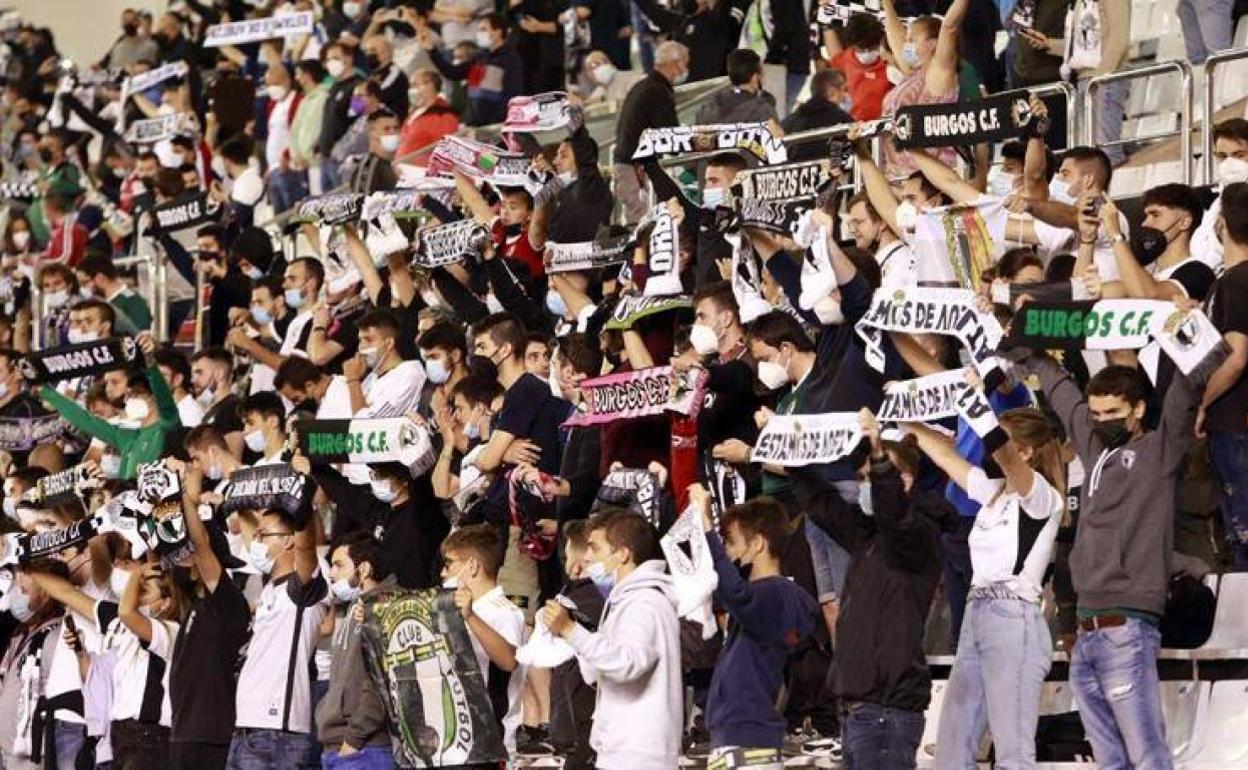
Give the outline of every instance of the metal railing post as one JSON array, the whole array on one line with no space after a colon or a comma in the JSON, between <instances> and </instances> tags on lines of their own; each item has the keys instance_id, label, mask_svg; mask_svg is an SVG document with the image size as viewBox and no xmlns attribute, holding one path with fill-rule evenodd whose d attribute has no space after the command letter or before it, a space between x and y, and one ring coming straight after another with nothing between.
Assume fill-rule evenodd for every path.
<instances>
[{"instance_id":1,"label":"metal railing post","mask_svg":"<svg viewBox=\"0 0 1248 770\"><path fill-rule=\"evenodd\" d=\"M148 264L153 284L153 296L158 305L155 317L157 339L163 342L173 342L169 337L169 314L167 286L165 285L166 279L167 259L158 254L152 256Z\"/></svg>"},{"instance_id":2,"label":"metal railing post","mask_svg":"<svg viewBox=\"0 0 1248 770\"><path fill-rule=\"evenodd\" d=\"M42 350L44 341L44 324L46 313L44 305L44 294L37 281L31 281L31 305L34 316L30 319L31 331L31 349L36 350Z\"/></svg>"},{"instance_id":3,"label":"metal railing post","mask_svg":"<svg viewBox=\"0 0 1248 770\"><path fill-rule=\"evenodd\" d=\"M1217 109L1214 103L1216 92L1214 80L1217 68L1221 65L1238 60L1248 59L1248 46L1222 51L1209 56L1204 65L1205 78L1204 87L1204 101L1202 113L1202 162L1205 184L1213 184L1215 180L1216 165L1213 158L1214 152L1213 121Z\"/></svg>"},{"instance_id":4,"label":"metal railing post","mask_svg":"<svg viewBox=\"0 0 1248 770\"><path fill-rule=\"evenodd\" d=\"M1145 141L1171 137L1176 132L1166 132L1152 136L1130 140L1116 139L1102 142L1097 139L1099 125L1096 106L1098 90L1110 83L1124 81L1128 82L1162 74L1176 74L1180 77L1181 101L1179 113L1180 162L1183 173L1183 182L1190 185L1192 181L1194 161L1192 153L1192 132L1193 88L1191 67L1185 61L1173 60L1134 69L1097 76L1090 79L1084 106L1085 130L1085 143L1103 148L1108 145L1118 145L1133 141Z\"/></svg>"}]
</instances>

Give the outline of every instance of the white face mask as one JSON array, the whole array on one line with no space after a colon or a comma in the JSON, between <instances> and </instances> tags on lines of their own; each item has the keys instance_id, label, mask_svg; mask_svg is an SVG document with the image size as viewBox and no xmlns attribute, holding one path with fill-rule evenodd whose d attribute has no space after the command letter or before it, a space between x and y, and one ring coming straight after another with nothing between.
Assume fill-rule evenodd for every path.
<instances>
[{"instance_id":1,"label":"white face mask","mask_svg":"<svg viewBox=\"0 0 1248 770\"><path fill-rule=\"evenodd\" d=\"M576 179L576 178L573 172L564 171L558 173L557 177L564 187L571 185Z\"/></svg>"},{"instance_id":2,"label":"white face mask","mask_svg":"<svg viewBox=\"0 0 1248 770\"><path fill-rule=\"evenodd\" d=\"M909 201L903 201L897 205L895 212L895 217L896 223L900 229L906 232L912 232L917 225L919 215L919 211L915 205Z\"/></svg>"},{"instance_id":3,"label":"white face mask","mask_svg":"<svg viewBox=\"0 0 1248 770\"><path fill-rule=\"evenodd\" d=\"M258 540L253 540L247 552L247 560L250 565L261 573L266 575L272 572L275 565L275 558L269 554L267 546L262 542Z\"/></svg>"},{"instance_id":4,"label":"white face mask","mask_svg":"<svg viewBox=\"0 0 1248 770\"><path fill-rule=\"evenodd\" d=\"M1072 195L1069 190L1069 184L1055 175L1049 184L1049 196L1051 200L1070 205L1076 202L1077 196Z\"/></svg>"},{"instance_id":5,"label":"white face mask","mask_svg":"<svg viewBox=\"0 0 1248 770\"><path fill-rule=\"evenodd\" d=\"M855 50L855 56L860 63L867 66L874 64L880 57L880 53L878 49L869 51Z\"/></svg>"},{"instance_id":6,"label":"white face mask","mask_svg":"<svg viewBox=\"0 0 1248 770\"><path fill-rule=\"evenodd\" d=\"M758 361L757 377L768 390L776 390L788 384L790 380L789 376L785 367L778 363L767 361Z\"/></svg>"},{"instance_id":7,"label":"white face mask","mask_svg":"<svg viewBox=\"0 0 1248 770\"><path fill-rule=\"evenodd\" d=\"M346 70L345 62L339 59L331 59L326 62L326 70L330 76L336 79L341 79Z\"/></svg>"},{"instance_id":8,"label":"white face mask","mask_svg":"<svg viewBox=\"0 0 1248 770\"><path fill-rule=\"evenodd\" d=\"M32 617L34 612L30 606L30 601L29 597L21 587L15 582L9 591L8 598L10 612L19 623L24 623Z\"/></svg>"},{"instance_id":9,"label":"white face mask","mask_svg":"<svg viewBox=\"0 0 1248 770\"><path fill-rule=\"evenodd\" d=\"M566 316L568 310L567 306L562 297L555 289L549 289L545 299L545 305L549 312L556 316L561 318Z\"/></svg>"},{"instance_id":10,"label":"white face mask","mask_svg":"<svg viewBox=\"0 0 1248 770\"><path fill-rule=\"evenodd\" d=\"M379 143L383 151L390 153L394 153L399 147L401 137L397 134L389 134L380 136Z\"/></svg>"},{"instance_id":11,"label":"white face mask","mask_svg":"<svg viewBox=\"0 0 1248 770\"><path fill-rule=\"evenodd\" d=\"M109 453L102 455L100 459L99 465L101 473L105 478L115 479L120 477L121 463L121 459L119 455Z\"/></svg>"},{"instance_id":12,"label":"white face mask","mask_svg":"<svg viewBox=\"0 0 1248 770\"><path fill-rule=\"evenodd\" d=\"M110 589L114 595L119 598L123 596L130 577L130 573L124 570L117 568L113 568L109 577L109 583Z\"/></svg>"},{"instance_id":13,"label":"white face mask","mask_svg":"<svg viewBox=\"0 0 1248 770\"><path fill-rule=\"evenodd\" d=\"M2 505L4 515L10 519L17 520L17 498L13 496L8 496L4 498Z\"/></svg>"},{"instance_id":14,"label":"white face mask","mask_svg":"<svg viewBox=\"0 0 1248 770\"><path fill-rule=\"evenodd\" d=\"M870 481L863 481L858 483L858 504L865 515L870 516L874 515Z\"/></svg>"},{"instance_id":15,"label":"white face mask","mask_svg":"<svg viewBox=\"0 0 1248 770\"><path fill-rule=\"evenodd\" d=\"M12 242L15 247L20 250L25 250L29 243L30 239L30 235L29 231L17 231L12 233Z\"/></svg>"},{"instance_id":16,"label":"white face mask","mask_svg":"<svg viewBox=\"0 0 1248 770\"><path fill-rule=\"evenodd\" d=\"M999 166L995 166L990 169L987 178L987 190L988 194L998 197L1005 197L1009 195L1013 192L1016 176L1006 172Z\"/></svg>"},{"instance_id":17,"label":"white face mask","mask_svg":"<svg viewBox=\"0 0 1248 770\"><path fill-rule=\"evenodd\" d=\"M917 44L913 42L906 42L903 47L901 58L904 63L910 67L915 67L920 63L920 59L918 51Z\"/></svg>"},{"instance_id":18,"label":"white face mask","mask_svg":"<svg viewBox=\"0 0 1248 770\"><path fill-rule=\"evenodd\" d=\"M76 344L98 340L99 336L98 332L90 331L86 331L70 328L67 335L68 341L72 344Z\"/></svg>"},{"instance_id":19,"label":"white face mask","mask_svg":"<svg viewBox=\"0 0 1248 770\"><path fill-rule=\"evenodd\" d=\"M223 478L224 472L221 463L217 462L218 463L212 463L205 472L205 477L212 481L219 481Z\"/></svg>"},{"instance_id":20,"label":"white face mask","mask_svg":"<svg viewBox=\"0 0 1248 770\"><path fill-rule=\"evenodd\" d=\"M125 416L130 420L140 422L146 419L150 415L150 410L146 400L139 398L128 398L125 402Z\"/></svg>"},{"instance_id":21,"label":"white face mask","mask_svg":"<svg viewBox=\"0 0 1248 770\"><path fill-rule=\"evenodd\" d=\"M220 179L225 179L228 175L228 171L223 157L218 155L213 157L210 165L214 175Z\"/></svg>"},{"instance_id":22,"label":"white face mask","mask_svg":"<svg viewBox=\"0 0 1248 770\"><path fill-rule=\"evenodd\" d=\"M264 452L266 442L262 431L257 429L244 435L246 447L253 452Z\"/></svg>"},{"instance_id":23,"label":"white face mask","mask_svg":"<svg viewBox=\"0 0 1248 770\"><path fill-rule=\"evenodd\" d=\"M612 81L617 73L616 69L613 65L609 64L602 64L592 70L591 74L594 81L601 85L606 86Z\"/></svg>"},{"instance_id":24,"label":"white face mask","mask_svg":"<svg viewBox=\"0 0 1248 770\"><path fill-rule=\"evenodd\" d=\"M289 89L283 85L270 85L266 87L266 92L270 99L275 102L283 100L287 96Z\"/></svg>"},{"instance_id":25,"label":"white face mask","mask_svg":"<svg viewBox=\"0 0 1248 770\"><path fill-rule=\"evenodd\" d=\"M691 330L690 337L690 342L699 355L706 356L717 352L719 344L719 337L711 327L703 324L694 324Z\"/></svg>"},{"instance_id":26,"label":"white face mask","mask_svg":"<svg viewBox=\"0 0 1248 770\"><path fill-rule=\"evenodd\" d=\"M330 587L331 591L336 599L343 604L350 604L354 602L358 599L362 592L361 586L352 586L348 579L331 581Z\"/></svg>"},{"instance_id":27,"label":"white face mask","mask_svg":"<svg viewBox=\"0 0 1248 770\"><path fill-rule=\"evenodd\" d=\"M1224 187L1236 183L1248 182L1248 162L1237 158L1228 156L1218 163L1217 176L1219 184Z\"/></svg>"},{"instance_id":28,"label":"white face mask","mask_svg":"<svg viewBox=\"0 0 1248 770\"><path fill-rule=\"evenodd\" d=\"M483 50L487 51L492 50L493 44L492 37L490 33L482 31L478 31L475 38L477 46Z\"/></svg>"},{"instance_id":29,"label":"white face mask","mask_svg":"<svg viewBox=\"0 0 1248 770\"><path fill-rule=\"evenodd\" d=\"M459 578L453 575L445 578L442 583L442 588L450 590L457 590L459 587Z\"/></svg>"},{"instance_id":30,"label":"white face mask","mask_svg":"<svg viewBox=\"0 0 1248 770\"><path fill-rule=\"evenodd\" d=\"M342 4L343 13L349 18L354 19L358 17L362 8L362 4L356 0L347 0Z\"/></svg>"},{"instance_id":31,"label":"white face mask","mask_svg":"<svg viewBox=\"0 0 1248 770\"><path fill-rule=\"evenodd\" d=\"M68 302L70 295L68 290L56 290L58 291L45 292L44 299L45 304L48 309L57 309L63 306Z\"/></svg>"},{"instance_id":32,"label":"white face mask","mask_svg":"<svg viewBox=\"0 0 1248 770\"><path fill-rule=\"evenodd\" d=\"M703 190L702 199L702 207L706 209L713 209L722 204L725 198L725 190L720 186L715 188L708 188Z\"/></svg>"},{"instance_id":33,"label":"white face mask","mask_svg":"<svg viewBox=\"0 0 1248 770\"><path fill-rule=\"evenodd\" d=\"M211 387L206 387L196 396L196 400L205 408L211 407L215 400L215 390Z\"/></svg>"},{"instance_id":34,"label":"white face mask","mask_svg":"<svg viewBox=\"0 0 1248 770\"><path fill-rule=\"evenodd\" d=\"M425 361L426 374L430 382L436 385L440 385L449 381L451 372L446 363L440 359L430 359Z\"/></svg>"}]
</instances>

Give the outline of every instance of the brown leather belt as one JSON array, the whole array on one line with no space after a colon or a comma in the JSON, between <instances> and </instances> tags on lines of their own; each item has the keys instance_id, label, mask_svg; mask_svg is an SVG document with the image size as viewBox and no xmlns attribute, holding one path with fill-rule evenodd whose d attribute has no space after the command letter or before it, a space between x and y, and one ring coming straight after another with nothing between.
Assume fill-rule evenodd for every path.
<instances>
[{"instance_id":1,"label":"brown leather belt","mask_svg":"<svg viewBox=\"0 0 1248 770\"><path fill-rule=\"evenodd\" d=\"M1079 629L1085 632L1090 632L1104 628L1121 626L1127 624L1128 620L1127 616L1119 614L1106 614L1104 615L1097 615L1079 620L1078 625Z\"/></svg>"}]
</instances>

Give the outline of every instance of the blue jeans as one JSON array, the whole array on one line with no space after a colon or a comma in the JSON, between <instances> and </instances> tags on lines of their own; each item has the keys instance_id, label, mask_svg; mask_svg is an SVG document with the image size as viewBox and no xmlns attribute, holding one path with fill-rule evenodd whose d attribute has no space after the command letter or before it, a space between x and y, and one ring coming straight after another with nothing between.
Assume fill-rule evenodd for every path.
<instances>
[{"instance_id":1,"label":"blue jeans","mask_svg":"<svg viewBox=\"0 0 1248 770\"><path fill-rule=\"evenodd\" d=\"M1212 462L1220 482L1222 519L1236 571L1248 571L1248 433L1209 431L1209 445Z\"/></svg>"},{"instance_id":2,"label":"blue jeans","mask_svg":"<svg viewBox=\"0 0 1248 770\"><path fill-rule=\"evenodd\" d=\"M328 750L322 753L322 770L391 770L395 767L391 750L387 747L372 746L363 748L348 757L339 757L337 750Z\"/></svg>"},{"instance_id":3,"label":"blue jeans","mask_svg":"<svg viewBox=\"0 0 1248 770\"><path fill-rule=\"evenodd\" d=\"M241 729L236 729L230 745L227 770L315 770L320 768L320 748L311 734L297 733L266 729Z\"/></svg>"},{"instance_id":4,"label":"blue jeans","mask_svg":"<svg viewBox=\"0 0 1248 770\"><path fill-rule=\"evenodd\" d=\"M53 731L56 754L56 770L75 770L77 756L82 749L86 741L86 724L76 724L55 719Z\"/></svg>"},{"instance_id":5,"label":"blue jeans","mask_svg":"<svg viewBox=\"0 0 1248 770\"><path fill-rule=\"evenodd\" d=\"M1169 770L1174 767L1171 751L1166 739L1156 661L1160 642L1159 628L1131 617L1125 625L1080 633L1072 654L1069 675L1080 718L1093 751L1097 766L1102 770Z\"/></svg>"},{"instance_id":6,"label":"blue jeans","mask_svg":"<svg viewBox=\"0 0 1248 770\"><path fill-rule=\"evenodd\" d=\"M1234 0L1179 0L1176 11L1180 21L1188 58L1193 66L1201 64L1212 54L1231 47L1233 30L1232 10L1234 5Z\"/></svg>"},{"instance_id":7,"label":"blue jeans","mask_svg":"<svg viewBox=\"0 0 1248 770\"><path fill-rule=\"evenodd\" d=\"M824 603L835 600L842 594L850 560L850 554L824 531L810 520L806 518L805 525L806 535L810 549L819 602Z\"/></svg>"},{"instance_id":8,"label":"blue jeans","mask_svg":"<svg viewBox=\"0 0 1248 770\"><path fill-rule=\"evenodd\" d=\"M785 114L787 115L792 111L799 95L810 76L809 73L802 73L786 72Z\"/></svg>"},{"instance_id":9,"label":"blue jeans","mask_svg":"<svg viewBox=\"0 0 1248 770\"><path fill-rule=\"evenodd\" d=\"M940 714L934 767L958 769L974 767L978 748L985 726L991 728L998 770L1035 767L1035 740L1042 686L1051 664L1052 639L1040 606L1014 599L973 599L967 606L960 641Z\"/></svg>"},{"instance_id":10,"label":"blue jeans","mask_svg":"<svg viewBox=\"0 0 1248 770\"><path fill-rule=\"evenodd\" d=\"M634 36L637 40L641 67L643 72L648 73L654 68L656 43L647 18L641 11L636 3L630 1L631 17L631 24Z\"/></svg>"},{"instance_id":11,"label":"blue jeans","mask_svg":"<svg viewBox=\"0 0 1248 770\"><path fill-rule=\"evenodd\" d=\"M1128 155L1124 144L1107 144L1120 140L1126 104L1129 97L1129 81L1114 81L1099 86L1097 90L1095 112L1096 110L1097 130L1093 144L1103 149L1114 167L1124 163ZM1078 82L1080 102L1087 97L1087 79Z\"/></svg>"},{"instance_id":12,"label":"blue jeans","mask_svg":"<svg viewBox=\"0 0 1248 770\"><path fill-rule=\"evenodd\" d=\"M871 703L862 703L843 715L841 723L844 766L847 770L908 770L916 767L916 756L923 733L925 721L924 713L891 708Z\"/></svg>"},{"instance_id":13,"label":"blue jeans","mask_svg":"<svg viewBox=\"0 0 1248 770\"><path fill-rule=\"evenodd\" d=\"M302 171L288 170L284 171L275 167L270 173L268 181L269 200L276 214L287 211L308 194L308 183L306 173Z\"/></svg>"},{"instance_id":14,"label":"blue jeans","mask_svg":"<svg viewBox=\"0 0 1248 770\"><path fill-rule=\"evenodd\" d=\"M322 186L324 190L329 191L339 186L342 182L339 165L337 161L329 157L324 157L321 161Z\"/></svg>"}]
</instances>

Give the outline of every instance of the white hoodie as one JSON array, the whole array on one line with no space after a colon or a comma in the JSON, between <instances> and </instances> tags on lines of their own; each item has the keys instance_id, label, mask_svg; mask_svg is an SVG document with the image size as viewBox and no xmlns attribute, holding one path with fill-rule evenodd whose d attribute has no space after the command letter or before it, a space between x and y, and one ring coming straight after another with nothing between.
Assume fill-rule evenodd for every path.
<instances>
[{"instance_id":1,"label":"white hoodie","mask_svg":"<svg viewBox=\"0 0 1248 770\"><path fill-rule=\"evenodd\" d=\"M592 633L578 625L568 638L588 682L597 683L598 693L590 741L597 754L597 767L606 770L673 770L678 764L683 718L679 622L675 591L663 560L651 560L642 564L610 592L598 632Z\"/></svg>"}]
</instances>

